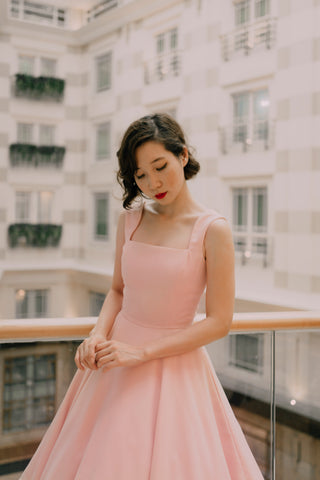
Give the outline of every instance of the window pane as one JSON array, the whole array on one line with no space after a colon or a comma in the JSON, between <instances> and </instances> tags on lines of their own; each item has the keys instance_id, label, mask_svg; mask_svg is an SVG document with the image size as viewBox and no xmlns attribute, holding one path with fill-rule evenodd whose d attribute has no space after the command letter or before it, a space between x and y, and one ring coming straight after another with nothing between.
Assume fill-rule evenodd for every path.
<instances>
[{"instance_id":1,"label":"window pane","mask_svg":"<svg viewBox=\"0 0 320 480\"><path fill-rule=\"evenodd\" d=\"M248 192L246 188L237 188L233 190L233 224L234 230L239 232L247 230L247 210L248 206L247 202Z\"/></svg>"},{"instance_id":2,"label":"window pane","mask_svg":"<svg viewBox=\"0 0 320 480\"><path fill-rule=\"evenodd\" d=\"M178 44L178 31L176 27L169 32L170 38L170 49L173 50L177 48Z\"/></svg>"},{"instance_id":3,"label":"window pane","mask_svg":"<svg viewBox=\"0 0 320 480\"><path fill-rule=\"evenodd\" d=\"M40 125L39 130L39 144L48 146L50 145L54 145L54 139L55 127L52 125Z\"/></svg>"},{"instance_id":4,"label":"window pane","mask_svg":"<svg viewBox=\"0 0 320 480\"><path fill-rule=\"evenodd\" d=\"M15 299L16 301L16 318L37 318L46 317L48 314L48 290L46 289L28 290L20 289L16 291Z\"/></svg>"},{"instance_id":5,"label":"window pane","mask_svg":"<svg viewBox=\"0 0 320 480\"><path fill-rule=\"evenodd\" d=\"M258 232L267 232L267 188L262 187L260 188L253 188L253 217L252 221L253 225L253 231Z\"/></svg>"},{"instance_id":6,"label":"window pane","mask_svg":"<svg viewBox=\"0 0 320 480\"><path fill-rule=\"evenodd\" d=\"M4 374L5 380L3 394L3 430L7 432L12 431L20 431L32 429L40 425L46 425L52 420L54 412L55 398L56 360L56 355L51 354L37 356L31 355L14 358L7 358L4 362Z\"/></svg>"},{"instance_id":7,"label":"window pane","mask_svg":"<svg viewBox=\"0 0 320 480\"><path fill-rule=\"evenodd\" d=\"M29 221L30 209L30 202L31 194L28 192L16 192L16 221L19 222L27 222Z\"/></svg>"},{"instance_id":8,"label":"window pane","mask_svg":"<svg viewBox=\"0 0 320 480\"><path fill-rule=\"evenodd\" d=\"M111 65L112 57L111 52L106 53L102 56L97 57L96 61L97 83L97 91L99 91L111 88Z\"/></svg>"},{"instance_id":9,"label":"window pane","mask_svg":"<svg viewBox=\"0 0 320 480\"><path fill-rule=\"evenodd\" d=\"M162 33L156 36L156 48L157 54L160 54L164 52L165 50L165 35L166 34Z\"/></svg>"},{"instance_id":10,"label":"window pane","mask_svg":"<svg viewBox=\"0 0 320 480\"><path fill-rule=\"evenodd\" d=\"M22 123L18 123L17 126L17 141L20 143L28 143L28 144L32 143L33 139L33 126L32 124Z\"/></svg>"},{"instance_id":11,"label":"window pane","mask_svg":"<svg viewBox=\"0 0 320 480\"><path fill-rule=\"evenodd\" d=\"M97 159L101 159L110 157L110 135L111 131L110 122L107 123L99 125L97 129L96 144L96 157Z\"/></svg>"},{"instance_id":12,"label":"window pane","mask_svg":"<svg viewBox=\"0 0 320 480\"><path fill-rule=\"evenodd\" d=\"M56 63L57 63L55 59L45 58L41 58L41 75L45 76L49 76L54 77L56 74Z\"/></svg>"},{"instance_id":13,"label":"window pane","mask_svg":"<svg viewBox=\"0 0 320 480\"><path fill-rule=\"evenodd\" d=\"M39 192L38 197L38 221L41 223L50 223L51 219L51 215L53 196L53 192L45 191L41 192Z\"/></svg>"},{"instance_id":14,"label":"window pane","mask_svg":"<svg viewBox=\"0 0 320 480\"><path fill-rule=\"evenodd\" d=\"M96 239L106 239L108 235L108 194L96 194L95 199L95 227L94 231Z\"/></svg>"},{"instance_id":15,"label":"window pane","mask_svg":"<svg viewBox=\"0 0 320 480\"><path fill-rule=\"evenodd\" d=\"M268 0L255 0L255 17L258 18L269 14L270 12L270 1Z\"/></svg>"},{"instance_id":16,"label":"window pane","mask_svg":"<svg viewBox=\"0 0 320 480\"><path fill-rule=\"evenodd\" d=\"M19 73L31 75L34 75L34 57L24 56L19 56L19 66L18 64Z\"/></svg>"},{"instance_id":17,"label":"window pane","mask_svg":"<svg viewBox=\"0 0 320 480\"><path fill-rule=\"evenodd\" d=\"M230 364L243 369L258 373L262 370L262 362L263 356L261 351L263 348L263 334L239 334L237 335L232 335L229 337L230 345Z\"/></svg>"},{"instance_id":18,"label":"window pane","mask_svg":"<svg viewBox=\"0 0 320 480\"><path fill-rule=\"evenodd\" d=\"M250 18L250 5L248 0L244 0L246 1L241 1L236 3L235 6L235 24L236 26L244 24L248 22Z\"/></svg>"}]
</instances>

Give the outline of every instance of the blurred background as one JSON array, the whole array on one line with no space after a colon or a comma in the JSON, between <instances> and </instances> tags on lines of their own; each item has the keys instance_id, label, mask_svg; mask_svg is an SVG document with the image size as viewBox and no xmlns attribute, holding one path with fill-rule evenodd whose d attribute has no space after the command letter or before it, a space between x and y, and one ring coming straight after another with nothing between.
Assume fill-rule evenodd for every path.
<instances>
[{"instance_id":1,"label":"blurred background","mask_svg":"<svg viewBox=\"0 0 320 480\"><path fill-rule=\"evenodd\" d=\"M112 0L0 0L0 327L18 319L32 320L49 318L63 320L97 317L111 283L115 246L115 234L122 193L116 182L116 152L128 123L148 113L168 112L182 125L201 165L201 172L188 183L197 201L226 215L232 227L236 254L236 314L256 316L256 325L249 331L235 333L207 347L224 388L266 479L315 480L320 478L320 381L317 367L320 354L320 329L301 330L307 312L320 311L320 0ZM43 338L2 340L0 347L0 477L14 480L27 463L54 414L75 371L73 356L81 336L51 338L44 328ZM283 312L287 323L286 331L260 330L258 321L267 313L275 322ZM301 325L289 326L293 317L301 320ZM199 314L204 312L204 301L199 304Z\"/></svg>"}]
</instances>

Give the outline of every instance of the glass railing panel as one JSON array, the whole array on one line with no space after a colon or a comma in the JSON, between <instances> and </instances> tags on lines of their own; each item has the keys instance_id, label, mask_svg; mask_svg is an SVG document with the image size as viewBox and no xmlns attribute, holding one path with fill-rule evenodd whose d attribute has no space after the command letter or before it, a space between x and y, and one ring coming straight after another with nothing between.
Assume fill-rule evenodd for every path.
<instances>
[{"instance_id":1,"label":"glass railing panel","mask_svg":"<svg viewBox=\"0 0 320 480\"><path fill-rule=\"evenodd\" d=\"M288 331L276 333L276 478L283 480L315 480L320 478L320 377L319 373L320 355L320 331L305 330L303 331Z\"/></svg>"},{"instance_id":2,"label":"glass railing panel","mask_svg":"<svg viewBox=\"0 0 320 480\"><path fill-rule=\"evenodd\" d=\"M271 479L271 473L270 443L271 431L270 425L271 373L271 333L253 333L230 333L227 337L212 343L206 347L214 368L223 387L236 417L246 437L247 441L265 479Z\"/></svg>"},{"instance_id":3,"label":"glass railing panel","mask_svg":"<svg viewBox=\"0 0 320 480\"><path fill-rule=\"evenodd\" d=\"M0 343L0 350L0 452L0 478L13 480L19 477L19 472L23 471L36 449L62 400L76 370L74 355L80 340L69 340L16 343Z\"/></svg>"}]
</instances>

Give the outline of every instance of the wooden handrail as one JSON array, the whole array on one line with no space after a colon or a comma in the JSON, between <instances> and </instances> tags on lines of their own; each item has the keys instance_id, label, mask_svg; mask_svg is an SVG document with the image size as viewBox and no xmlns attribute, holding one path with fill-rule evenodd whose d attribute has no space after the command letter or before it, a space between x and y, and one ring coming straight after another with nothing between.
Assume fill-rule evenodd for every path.
<instances>
[{"instance_id":1,"label":"wooden handrail","mask_svg":"<svg viewBox=\"0 0 320 480\"><path fill-rule=\"evenodd\" d=\"M82 338L88 335L96 321L96 317L81 317L77 318L58 318L24 319L0 320L0 342L6 340L15 340L46 339L51 340L65 338ZM320 311L290 311L288 312L268 312L246 313L235 313L231 328L231 332L265 332L269 331L317 329L320 328ZM204 314L200 314L195 317L197 321L205 317Z\"/></svg>"}]
</instances>

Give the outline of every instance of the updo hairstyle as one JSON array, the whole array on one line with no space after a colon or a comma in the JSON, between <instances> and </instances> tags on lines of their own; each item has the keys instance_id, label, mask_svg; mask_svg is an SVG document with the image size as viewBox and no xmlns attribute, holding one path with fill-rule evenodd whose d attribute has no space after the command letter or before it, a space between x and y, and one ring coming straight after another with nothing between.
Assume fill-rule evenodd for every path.
<instances>
[{"instance_id":1,"label":"updo hairstyle","mask_svg":"<svg viewBox=\"0 0 320 480\"><path fill-rule=\"evenodd\" d=\"M156 113L154 114L145 116L131 123L124 135L119 149L117 153L119 168L117 175L117 180L124 191L122 199L124 209L130 209L132 201L139 195L143 195L135 181L134 175L137 169L135 154L138 147L149 141L161 143L165 149L169 151L178 157L183 153L184 146L188 148L188 161L184 168L184 174L186 181L198 173L200 169L200 164L194 157L189 147L186 143L185 136L179 124L170 115L163 113Z\"/></svg>"}]
</instances>

